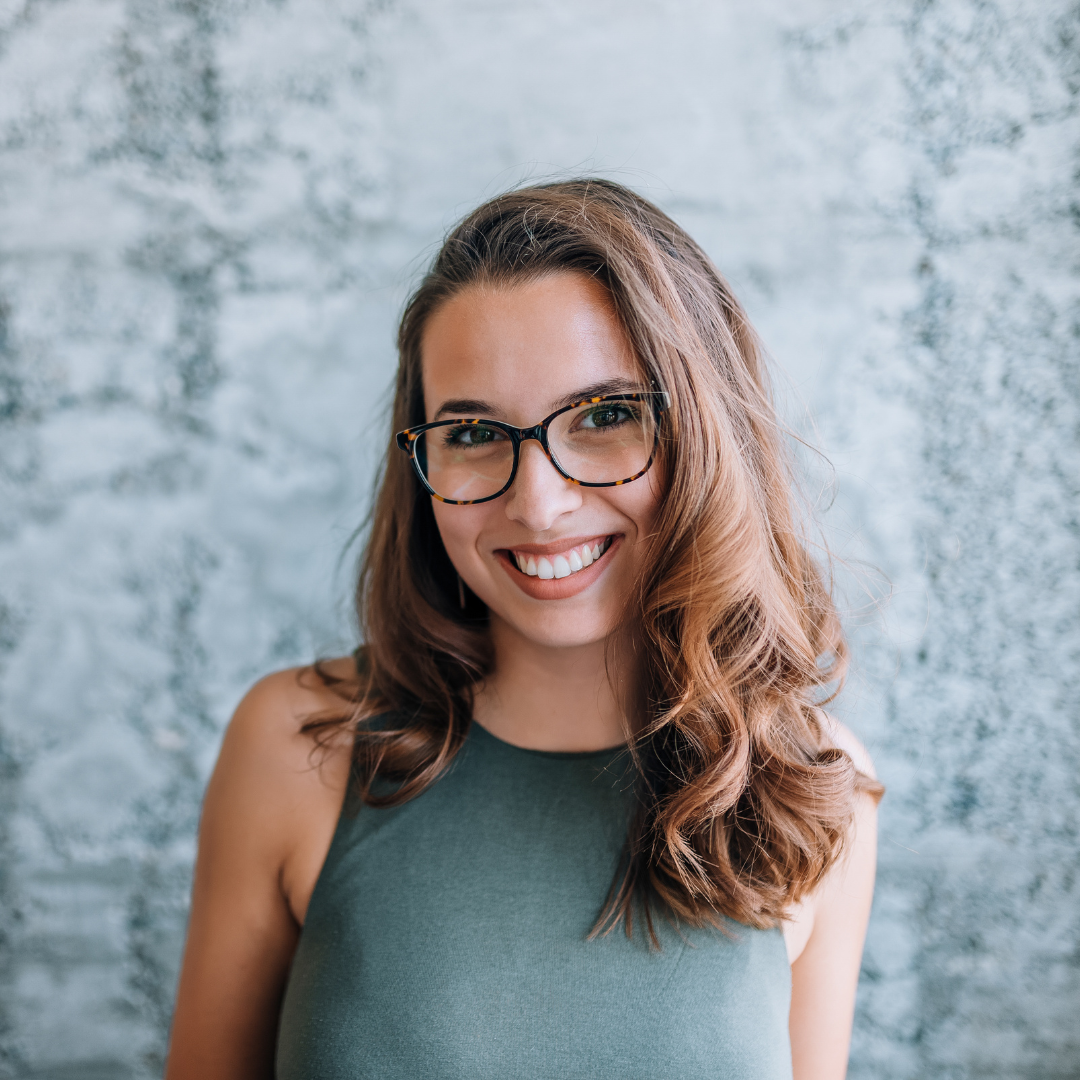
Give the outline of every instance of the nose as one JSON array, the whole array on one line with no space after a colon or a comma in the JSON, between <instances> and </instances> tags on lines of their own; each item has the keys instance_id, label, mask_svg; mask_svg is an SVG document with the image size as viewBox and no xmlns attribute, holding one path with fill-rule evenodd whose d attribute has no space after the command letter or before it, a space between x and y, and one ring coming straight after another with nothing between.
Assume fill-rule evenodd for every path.
<instances>
[{"instance_id":1,"label":"nose","mask_svg":"<svg viewBox=\"0 0 1080 1080\"><path fill-rule=\"evenodd\" d=\"M530 439L521 443L517 473L508 494L506 513L509 518L520 523L533 532L546 532L562 514L578 509L582 504L581 488L562 477L547 457L538 441Z\"/></svg>"}]
</instances>

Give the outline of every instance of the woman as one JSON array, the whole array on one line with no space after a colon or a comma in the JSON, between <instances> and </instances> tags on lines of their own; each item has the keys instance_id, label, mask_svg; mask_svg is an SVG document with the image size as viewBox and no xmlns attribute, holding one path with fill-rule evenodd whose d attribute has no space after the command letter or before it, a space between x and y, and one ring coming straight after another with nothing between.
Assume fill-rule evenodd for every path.
<instances>
[{"instance_id":1,"label":"woman","mask_svg":"<svg viewBox=\"0 0 1080 1080\"><path fill-rule=\"evenodd\" d=\"M355 656L265 678L245 698L231 723L205 800L189 933L174 1022L168 1080L253 1077L714 1077L825 1080L844 1076L859 963L873 886L876 783L863 748L821 710L842 677L846 649L827 589L797 530L789 476L757 339L730 289L695 242L654 206L612 182L583 180L516 191L479 208L450 235L403 316L393 428L357 594L365 647Z\"/></svg>"}]
</instances>

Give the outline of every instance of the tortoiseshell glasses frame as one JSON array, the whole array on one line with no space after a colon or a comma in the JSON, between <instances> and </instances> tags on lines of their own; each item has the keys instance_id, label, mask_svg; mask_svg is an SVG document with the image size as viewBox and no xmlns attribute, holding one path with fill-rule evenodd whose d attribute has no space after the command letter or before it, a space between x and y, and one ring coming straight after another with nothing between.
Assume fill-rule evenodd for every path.
<instances>
[{"instance_id":1,"label":"tortoiseshell glasses frame","mask_svg":"<svg viewBox=\"0 0 1080 1080\"><path fill-rule=\"evenodd\" d=\"M557 410L532 427L519 428L500 421L483 418L461 418L441 420L404 429L396 434L395 439L398 447L408 454L415 472L425 489L436 499L450 505L473 505L497 499L512 486L518 469L520 445L533 438L538 441L550 462L565 479L577 485L587 487L611 487L625 485L643 476L652 467L659 444L660 415L670 407L670 398L664 390L614 394L587 398L573 402ZM645 402L651 409L656 426L652 448L645 466L632 475L621 479L599 482L583 481L571 475L559 462L549 443L548 433L550 426L559 416L588 404L616 403L621 401ZM444 497L432 488L416 456L417 440L423 433L439 428L466 425L480 425L500 430L510 438L513 452L512 468L507 482L495 493L478 499L456 500Z\"/></svg>"}]
</instances>

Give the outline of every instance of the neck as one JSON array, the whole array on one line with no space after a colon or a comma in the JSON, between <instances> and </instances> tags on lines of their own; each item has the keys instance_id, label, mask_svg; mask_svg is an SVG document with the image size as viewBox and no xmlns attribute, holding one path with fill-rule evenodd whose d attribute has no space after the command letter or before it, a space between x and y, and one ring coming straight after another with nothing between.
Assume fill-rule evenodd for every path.
<instances>
[{"instance_id":1,"label":"neck","mask_svg":"<svg viewBox=\"0 0 1080 1080\"><path fill-rule=\"evenodd\" d=\"M626 741L625 718L609 680L605 663L605 641L575 647L549 647L528 640L492 613L490 629L494 651L494 670L475 691L474 718L490 733L507 742L527 749L580 752L610 748Z\"/></svg>"}]
</instances>

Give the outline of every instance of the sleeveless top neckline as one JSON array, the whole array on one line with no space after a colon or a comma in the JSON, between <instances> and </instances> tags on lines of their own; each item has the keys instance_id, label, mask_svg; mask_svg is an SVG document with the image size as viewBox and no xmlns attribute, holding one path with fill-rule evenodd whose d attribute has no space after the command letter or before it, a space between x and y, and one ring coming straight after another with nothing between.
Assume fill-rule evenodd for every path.
<instances>
[{"instance_id":1,"label":"sleeveless top neckline","mask_svg":"<svg viewBox=\"0 0 1080 1080\"><path fill-rule=\"evenodd\" d=\"M625 743L621 743L616 746L586 751L562 751L523 747L508 741L496 735L474 719L470 725L468 739L475 735L482 739L487 739L509 750L555 760L562 759L574 760L610 758L614 761L620 756L629 752Z\"/></svg>"}]
</instances>

